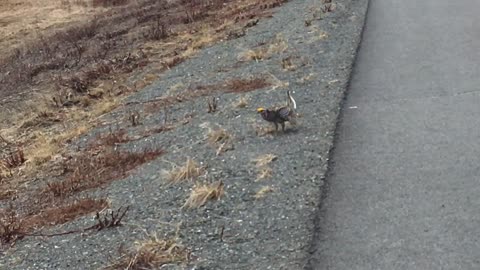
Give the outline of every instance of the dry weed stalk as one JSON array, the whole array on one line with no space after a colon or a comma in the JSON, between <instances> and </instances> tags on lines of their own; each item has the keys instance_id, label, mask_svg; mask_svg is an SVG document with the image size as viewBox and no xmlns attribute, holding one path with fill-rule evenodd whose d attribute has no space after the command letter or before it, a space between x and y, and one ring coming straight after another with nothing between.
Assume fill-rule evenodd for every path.
<instances>
[{"instance_id":1,"label":"dry weed stalk","mask_svg":"<svg viewBox=\"0 0 480 270\"><path fill-rule=\"evenodd\" d=\"M140 124L140 114L137 110L133 111L129 113L128 120L129 120L131 125L135 127L136 126Z\"/></svg>"},{"instance_id":2,"label":"dry weed stalk","mask_svg":"<svg viewBox=\"0 0 480 270\"><path fill-rule=\"evenodd\" d=\"M213 97L211 98L207 98L208 110L207 112L210 113L216 112L217 111L218 99L219 98Z\"/></svg>"},{"instance_id":3,"label":"dry weed stalk","mask_svg":"<svg viewBox=\"0 0 480 270\"><path fill-rule=\"evenodd\" d=\"M110 228L114 227L121 226L122 219L123 219L130 207L131 206L128 206L122 209L122 207L119 208L115 211L111 211L109 216L108 212L102 216L101 217L100 212L97 212L96 215L95 219L97 220L97 224L93 226L98 231L102 230L106 228Z\"/></svg>"},{"instance_id":4,"label":"dry weed stalk","mask_svg":"<svg viewBox=\"0 0 480 270\"><path fill-rule=\"evenodd\" d=\"M223 181L218 181L220 182L209 184L205 184L195 185L192 190L191 194L185 203L181 208L197 208L202 206L209 200L219 200L224 194L224 185Z\"/></svg>"}]
</instances>

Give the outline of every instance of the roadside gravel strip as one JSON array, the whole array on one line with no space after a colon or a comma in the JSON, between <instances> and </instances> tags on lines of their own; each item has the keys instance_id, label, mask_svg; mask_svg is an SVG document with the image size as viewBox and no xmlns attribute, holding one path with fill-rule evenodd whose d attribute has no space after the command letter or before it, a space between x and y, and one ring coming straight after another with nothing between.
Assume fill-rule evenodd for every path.
<instances>
[{"instance_id":1,"label":"roadside gravel strip","mask_svg":"<svg viewBox=\"0 0 480 270\"><path fill-rule=\"evenodd\" d=\"M109 198L112 210L125 205L131 205L123 226L100 231L45 238L25 238L3 254L0 263L1 269L98 269L107 265L119 257L118 250L121 244L127 249L152 234L161 239L177 235L177 242L191 250L191 260L188 264L168 265L160 269L302 269L308 260L316 212L318 207L340 107L348 82L364 21L368 0L333 0L335 9L325 14L321 11L323 0L293 0L276 9L272 18L262 20L254 27L248 29L245 36L204 49L198 55L163 74L158 82L130 97L125 105L105 117L105 124L77 142L80 147L96 134L106 132L111 128L126 128L132 137L143 130L160 125L164 122L164 110L146 111L148 102L192 86L205 86L219 84L237 78L265 77L272 85L246 93L219 93L218 112L206 113L207 105L204 97L175 104L168 112L168 122L185 122L174 129L125 143L119 147L131 150L143 149L147 147L166 149L166 154L138 169L127 177L100 189L82 194L95 198ZM204 206L196 209L181 209L193 187L192 182L168 185L161 171L171 169L172 163L182 165L189 157L204 165L207 172L198 181L223 181L225 194L220 200L207 202ZM292 128L287 124L287 132L260 136L256 133L254 125L271 127L259 117L254 109L285 102L287 89L292 91L302 116L298 127ZM233 147L217 156L218 145L213 147L208 141L207 132L223 127L231 136ZM252 160L270 153L277 157L267 166L272 169L270 177L257 181L259 171ZM44 232L53 233L91 226L94 222L92 215ZM241 54L260 45L270 49L267 57L259 60L241 61ZM125 119L126 111L139 110L142 124L132 128ZM293 66L287 71L282 66L282 60L289 57ZM260 199L254 195L265 186L271 188ZM246 101L245 107L233 105L243 96ZM312 20L310 26L306 21L315 16L323 18Z\"/></svg>"}]
</instances>

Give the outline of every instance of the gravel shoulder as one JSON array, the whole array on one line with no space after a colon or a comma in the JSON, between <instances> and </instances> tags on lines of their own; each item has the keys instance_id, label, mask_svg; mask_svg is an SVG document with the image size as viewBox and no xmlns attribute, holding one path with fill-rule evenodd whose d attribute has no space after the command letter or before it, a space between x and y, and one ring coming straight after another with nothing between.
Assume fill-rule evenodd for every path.
<instances>
[{"instance_id":1,"label":"gravel shoulder","mask_svg":"<svg viewBox=\"0 0 480 270\"><path fill-rule=\"evenodd\" d=\"M104 124L76 143L81 148L93 135L120 127L125 128L132 137L148 128L161 125L165 119L163 109L151 110L150 101L193 86L211 86L237 78L242 79L259 77L266 78L272 85L253 91L241 93L216 93L219 100L217 113L207 113L205 96L177 103L168 110L168 121L179 123L174 129L125 143L119 146L131 150L160 147L166 150L166 154L144 165L124 179L116 181L106 187L83 194L93 197L108 197L112 208L130 204L130 209L122 226L93 233L74 234L47 238L25 238L0 257L1 269L99 269L118 257L119 246L130 247L137 241L153 234L160 238L176 236L179 243L191 250L191 262L163 269L302 269L307 262L315 227L315 214L318 208L341 103L348 84L363 25L368 0L334 0L335 11L324 14L320 11L322 0L289 1L276 10L272 18L261 21L244 36L205 49L195 57L162 74L159 81L125 100L126 105L105 116ZM206 182L223 181L225 194L220 200L208 202L198 209L181 209L193 186L191 182L167 185L162 170L169 170L173 164L182 164L190 157L206 167L206 173L197 180ZM268 107L285 101L287 88L292 91L302 116L299 125L283 133L258 135L259 126L270 126L254 111L258 107ZM224 128L232 138L232 148L217 156L218 145L209 144L207 136L210 129ZM258 170L252 160L269 153L278 157L267 166L272 169L270 177L258 180ZM267 57L258 61L240 61L239 57L248 50L258 48L259 44L270 49ZM49 232L58 232L91 225L94 217L85 217L61 227L53 228ZM137 110L141 116L142 125L131 127L125 119L125 113ZM282 68L282 60L290 57L293 66L289 71ZM271 191L256 199L257 192L267 186ZM304 20L320 15L324 18L312 20L309 27ZM244 106L235 106L243 96Z\"/></svg>"}]
</instances>

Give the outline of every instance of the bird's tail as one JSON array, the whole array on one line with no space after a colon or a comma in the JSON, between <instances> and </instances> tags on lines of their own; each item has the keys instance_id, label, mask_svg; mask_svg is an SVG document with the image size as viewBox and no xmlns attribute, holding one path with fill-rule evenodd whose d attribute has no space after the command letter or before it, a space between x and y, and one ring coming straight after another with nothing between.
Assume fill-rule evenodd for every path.
<instances>
[{"instance_id":1,"label":"bird's tail","mask_svg":"<svg viewBox=\"0 0 480 270\"><path fill-rule=\"evenodd\" d=\"M296 101L295 100L291 95L289 90L287 90L287 94L288 98L287 101L287 105L291 108L295 110L297 109Z\"/></svg>"}]
</instances>

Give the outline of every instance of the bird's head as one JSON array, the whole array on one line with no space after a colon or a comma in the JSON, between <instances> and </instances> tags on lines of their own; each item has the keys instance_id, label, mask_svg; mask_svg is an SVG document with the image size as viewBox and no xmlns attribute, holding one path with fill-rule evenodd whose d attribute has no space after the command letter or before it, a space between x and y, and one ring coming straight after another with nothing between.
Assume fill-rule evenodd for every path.
<instances>
[{"instance_id":1,"label":"bird's head","mask_svg":"<svg viewBox=\"0 0 480 270\"><path fill-rule=\"evenodd\" d=\"M257 113L262 113L266 110L264 108L260 107L261 108L257 108L256 112L257 110Z\"/></svg>"}]
</instances>

